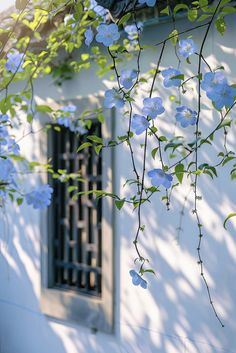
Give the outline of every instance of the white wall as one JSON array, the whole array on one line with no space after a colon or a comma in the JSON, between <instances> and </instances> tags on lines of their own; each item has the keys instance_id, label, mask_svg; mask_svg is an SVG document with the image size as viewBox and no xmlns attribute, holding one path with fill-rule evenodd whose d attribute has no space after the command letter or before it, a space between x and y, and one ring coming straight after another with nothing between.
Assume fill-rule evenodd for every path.
<instances>
[{"instance_id":1,"label":"white wall","mask_svg":"<svg viewBox=\"0 0 236 353\"><path fill-rule=\"evenodd\" d=\"M216 319L209 304L206 291L199 272L196 249L198 240L196 223L191 212L192 206L192 193L185 184L181 190L173 193L171 209L168 213L164 205L157 200L144 209L143 221L146 225L145 232L140 238L143 250L157 273L157 277L148 275L148 290L134 287L129 276L129 269L134 267L133 261L135 254L132 244L137 224L136 216L129 207L124 207L121 212L116 212L116 221L114 225L116 254L114 275L116 287L115 298L115 335L93 334L88 329L69 323L57 322L44 316L40 309L40 214L27 206L19 209L8 204L1 219L0 294L0 353L119 353L205 353L236 352L236 289L235 285L236 241L236 223L233 219L228 226L228 231L223 229L222 221L228 213L235 212L235 188L228 175L229 168L221 171L219 178L212 183L208 176L201 177L199 191L203 198L199 205L200 214L204 228L204 237L202 249L206 275L210 285L215 305L225 324L225 328L221 328ZM226 34L223 38L213 30L209 36L206 46L206 58L216 66L224 65L231 83L236 82L235 50L236 17L232 17ZM56 90L51 81L41 80L37 86L37 94L43 99L69 99L79 96L92 95L105 87L102 82L94 81L94 75L86 72ZM130 159L126 146L120 146L115 153L115 190L128 195L130 190L123 188L124 180L133 174L129 171ZM144 42L159 42L170 29L171 24L146 28ZM22 141L22 147L25 153L36 158L39 154L39 135L30 135ZM202 130L205 134L216 117L212 115L209 102L205 100ZM182 227L183 231L177 240L176 236L182 202L187 192L189 196ZM169 126L168 121L172 119L170 103L166 97L165 101L167 113L162 119L161 129L168 132ZM151 50L142 58L141 67L145 69L155 62L157 54ZM171 46L168 46L163 66L175 65ZM123 118L117 114L116 127L117 134L127 129ZM235 146L235 127L229 137L229 146ZM190 94L186 99L196 110L196 98ZM213 150L220 148L222 142L216 134ZM148 161L147 169L159 166L158 162ZM135 153L141 158L141 151L137 142ZM200 44L203 32L198 30L197 35ZM178 26L183 28L187 25L183 22L178 22ZM202 157L207 158L205 149L202 153ZM39 178L29 177L36 182Z\"/></svg>"}]
</instances>

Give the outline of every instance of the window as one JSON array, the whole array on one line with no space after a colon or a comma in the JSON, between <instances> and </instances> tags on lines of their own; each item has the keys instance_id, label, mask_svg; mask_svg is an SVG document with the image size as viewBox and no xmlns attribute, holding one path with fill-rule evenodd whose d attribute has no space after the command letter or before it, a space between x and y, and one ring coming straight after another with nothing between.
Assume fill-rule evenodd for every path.
<instances>
[{"instance_id":1,"label":"window","mask_svg":"<svg viewBox=\"0 0 236 353\"><path fill-rule=\"evenodd\" d=\"M106 198L96 200L94 194L79 195L76 201L69 192L78 186L78 191L101 190L112 191L112 149L103 149L101 154L97 155L91 146L77 153L78 146L86 141L86 135L78 135L65 128L61 128L60 133L52 128L48 136L48 153L54 170L60 169L72 173L79 171L84 181L71 179L65 183L57 179L51 179L50 183L54 189L52 204L48 213L48 230L43 224L43 231L47 233L43 240L42 275L42 308L45 314L60 319L72 321L85 325L94 329L112 333L113 319L113 282L112 273L113 267L112 226L113 210L111 201ZM107 139L111 139L111 126L101 124L94 119L89 133ZM107 120L111 121L111 116Z\"/></svg>"},{"instance_id":2,"label":"window","mask_svg":"<svg viewBox=\"0 0 236 353\"><path fill-rule=\"evenodd\" d=\"M101 227L102 219L102 204L101 200L96 200L94 194L84 195L80 195L77 200L73 200L68 190L78 187L78 191L98 190L102 190L102 158L101 154L97 155L91 146L77 153L78 147L87 140L85 136L80 137L69 130L62 127L60 133L52 129L50 138L53 141L52 146L52 164L54 170L67 170L68 173L76 173L79 171L84 181L76 181L62 182L58 179L52 179L51 184L54 190L52 204L52 225L51 229L53 242L52 247L53 251L52 268L52 281L51 285L56 288L75 290L82 294L101 296L102 289L101 285L102 279L102 231ZM101 123L93 123L92 127L89 133L96 136L101 137Z\"/></svg>"}]
</instances>

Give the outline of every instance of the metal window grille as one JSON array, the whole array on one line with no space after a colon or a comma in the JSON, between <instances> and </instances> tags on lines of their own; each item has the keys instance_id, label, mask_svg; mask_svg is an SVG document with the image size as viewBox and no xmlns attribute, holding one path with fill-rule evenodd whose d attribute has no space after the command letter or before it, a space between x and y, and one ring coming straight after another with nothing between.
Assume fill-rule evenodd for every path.
<instances>
[{"instance_id":1,"label":"metal window grille","mask_svg":"<svg viewBox=\"0 0 236 353\"><path fill-rule=\"evenodd\" d=\"M102 204L101 200L96 200L93 194L83 195L79 196L77 200L74 201L67 187L74 186L78 187L78 191L85 191L102 189L102 159L101 154L97 155L92 147L87 148L77 153L78 146L86 140L86 136L79 136L65 128L61 128L60 132L52 130L50 139L52 163L54 170L65 169L69 173L74 173L79 171L81 176L86 181L71 180L68 182L62 182L57 179L52 179L52 185L54 189L51 214L52 230L52 279L52 287L59 289L72 290L84 294L96 296L101 296L102 280L101 272L102 264ZM101 137L101 124L94 122L90 131L91 134Z\"/></svg>"}]
</instances>

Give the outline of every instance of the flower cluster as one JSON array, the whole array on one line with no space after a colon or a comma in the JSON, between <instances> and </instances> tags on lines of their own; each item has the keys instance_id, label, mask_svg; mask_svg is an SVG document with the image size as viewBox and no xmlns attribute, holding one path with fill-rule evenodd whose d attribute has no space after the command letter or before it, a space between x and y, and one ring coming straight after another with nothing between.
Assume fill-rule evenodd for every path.
<instances>
[{"instance_id":1,"label":"flower cluster","mask_svg":"<svg viewBox=\"0 0 236 353\"><path fill-rule=\"evenodd\" d=\"M201 84L201 88L205 91L208 98L211 99L217 109L220 110L225 106L225 107L229 107L233 104L236 97L236 88L229 85L226 78L225 79L224 73L219 71L220 72L209 72L204 75L204 78Z\"/></svg>"},{"instance_id":2,"label":"flower cluster","mask_svg":"<svg viewBox=\"0 0 236 353\"><path fill-rule=\"evenodd\" d=\"M50 205L51 199L52 194L53 190L48 184L46 184L39 186L40 187L34 189L30 192L25 195L25 198L28 205L32 205L34 209L42 209L47 207Z\"/></svg>"}]
</instances>

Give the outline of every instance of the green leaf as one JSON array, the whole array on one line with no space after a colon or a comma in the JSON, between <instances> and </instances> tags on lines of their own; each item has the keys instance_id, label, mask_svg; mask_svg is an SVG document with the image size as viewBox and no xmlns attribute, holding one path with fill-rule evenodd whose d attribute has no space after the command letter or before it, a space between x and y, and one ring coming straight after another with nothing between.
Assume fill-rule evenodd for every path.
<instances>
[{"instance_id":1,"label":"green leaf","mask_svg":"<svg viewBox=\"0 0 236 353\"><path fill-rule=\"evenodd\" d=\"M175 46L178 40L178 32L176 29L172 31L169 35L170 40L173 45Z\"/></svg>"},{"instance_id":2,"label":"green leaf","mask_svg":"<svg viewBox=\"0 0 236 353\"><path fill-rule=\"evenodd\" d=\"M193 22L194 21L196 20L198 15L198 11L197 8L190 8L188 11L188 17L189 21Z\"/></svg>"},{"instance_id":3,"label":"green leaf","mask_svg":"<svg viewBox=\"0 0 236 353\"><path fill-rule=\"evenodd\" d=\"M227 6L223 8L221 14L226 15L231 14L236 12L236 11L235 7L229 6Z\"/></svg>"},{"instance_id":4,"label":"green leaf","mask_svg":"<svg viewBox=\"0 0 236 353\"><path fill-rule=\"evenodd\" d=\"M35 108L37 112L46 113L51 113L53 111L52 108L47 105L36 105L36 108Z\"/></svg>"},{"instance_id":5,"label":"green leaf","mask_svg":"<svg viewBox=\"0 0 236 353\"><path fill-rule=\"evenodd\" d=\"M159 12L162 14L166 14L168 17L170 14L169 6L166 7L162 10Z\"/></svg>"},{"instance_id":6,"label":"green leaf","mask_svg":"<svg viewBox=\"0 0 236 353\"><path fill-rule=\"evenodd\" d=\"M224 120L223 120L219 126L218 126L217 130L221 129L222 128L228 126L229 128L232 122L233 121L229 118Z\"/></svg>"},{"instance_id":7,"label":"green leaf","mask_svg":"<svg viewBox=\"0 0 236 353\"><path fill-rule=\"evenodd\" d=\"M217 19L214 24L215 24L215 26L218 32L222 35L224 34L226 30L226 26L224 18L220 17L218 18Z\"/></svg>"},{"instance_id":8,"label":"green leaf","mask_svg":"<svg viewBox=\"0 0 236 353\"><path fill-rule=\"evenodd\" d=\"M127 23L127 22L130 18L131 17L131 13L130 12L128 13L123 16L122 17L119 21L119 25Z\"/></svg>"},{"instance_id":9,"label":"green leaf","mask_svg":"<svg viewBox=\"0 0 236 353\"><path fill-rule=\"evenodd\" d=\"M100 152L103 147L103 145L98 145L94 147L94 149L97 155L99 155Z\"/></svg>"},{"instance_id":10,"label":"green leaf","mask_svg":"<svg viewBox=\"0 0 236 353\"><path fill-rule=\"evenodd\" d=\"M222 164L222 166L223 166L229 162L234 159L236 159L236 157L228 156L229 157L225 158Z\"/></svg>"},{"instance_id":11,"label":"green leaf","mask_svg":"<svg viewBox=\"0 0 236 353\"><path fill-rule=\"evenodd\" d=\"M99 114L98 116L98 120L101 124L104 123L105 119L104 115L103 114Z\"/></svg>"},{"instance_id":12,"label":"green leaf","mask_svg":"<svg viewBox=\"0 0 236 353\"><path fill-rule=\"evenodd\" d=\"M87 139L99 144L103 144L103 142L102 138L99 137L95 135L89 135L91 136L87 136Z\"/></svg>"},{"instance_id":13,"label":"green leaf","mask_svg":"<svg viewBox=\"0 0 236 353\"><path fill-rule=\"evenodd\" d=\"M116 199L115 204L118 210L120 210L123 206L125 202L125 199L121 199L123 200L117 200Z\"/></svg>"},{"instance_id":14,"label":"green leaf","mask_svg":"<svg viewBox=\"0 0 236 353\"><path fill-rule=\"evenodd\" d=\"M23 202L23 198L17 198L16 201L17 201L17 205L20 206Z\"/></svg>"},{"instance_id":15,"label":"green leaf","mask_svg":"<svg viewBox=\"0 0 236 353\"><path fill-rule=\"evenodd\" d=\"M177 164L175 168L175 174L179 182L182 183L183 178L184 174L184 165L182 164Z\"/></svg>"},{"instance_id":16,"label":"green leaf","mask_svg":"<svg viewBox=\"0 0 236 353\"><path fill-rule=\"evenodd\" d=\"M199 4L200 8L203 8L207 6L208 4L208 0L199 0Z\"/></svg>"},{"instance_id":17,"label":"green leaf","mask_svg":"<svg viewBox=\"0 0 236 353\"><path fill-rule=\"evenodd\" d=\"M212 16L209 14L204 14L200 16L197 20L199 22L203 21Z\"/></svg>"},{"instance_id":18,"label":"green leaf","mask_svg":"<svg viewBox=\"0 0 236 353\"><path fill-rule=\"evenodd\" d=\"M236 216L236 213L232 213L228 215L225 219L223 225L226 230L227 228L226 227L226 223L227 223L229 219Z\"/></svg>"},{"instance_id":19,"label":"green leaf","mask_svg":"<svg viewBox=\"0 0 236 353\"><path fill-rule=\"evenodd\" d=\"M178 74L180 75L172 76L171 79L177 79L184 80L184 74Z\"/></svg>"},{"instance_id":20,"label":"green leaf","mask_svg":"<svg viewBox=\"0 0 236 353\"><path fill-rule=\"evenodd\" d=\"M33 115L30 113L28 114L27 115L27 122L30 123L31 123L33 119Z\"/></svg>"},{"instance_id":21,"label":"green leaf","mask_svg":"<svg viewBox=\"0 0 236 353\"><path fill-rule=\"evenodd\" d=\"M76 186L69 186L67 189L69 193L73 191L78 190L78 187Z\"/></svg>"},{"instance_id":22,"label":"green leaf","mask_svg":"<svg viewBox=\"0 0 236 353\"><path fill-rule=\"evenodd\" d=\"M151 152L152 157L155 161L156 154L158 150L158 147L154 148Z\"/></svg>"},{"instance_id":23,"label":"green leaf","mask_svg":"<svg viewBox=\"0 0 236 353\"><path fill-rule=\"evenodd\" d=\"M92 143L90 142L85 142L80 146L79 147L77 150L77 152L81 151L82 150L91 146L92 146Z\"/></svg>"},{"instance_id":24,"label":"green leaf","mask_svg":"<svg viewBox=\"0 0 236 353\"><path fill-rule=\"evenodd\" d=\"M142 273L151 273L155 275L155 271L152 269L142 269Z\"/></svg>"},{"instance_id":25,"label":"green leaf","mask_svg":"<svg viewBox=\"0 0 236 353\"><path fill-rule=\"evenodd\" d=\"M185 4L177 4L174 8L173 12L174 14L175 16L177 12L183 10L188 10L188 6Z\"/></svg>"}]
</instances>

